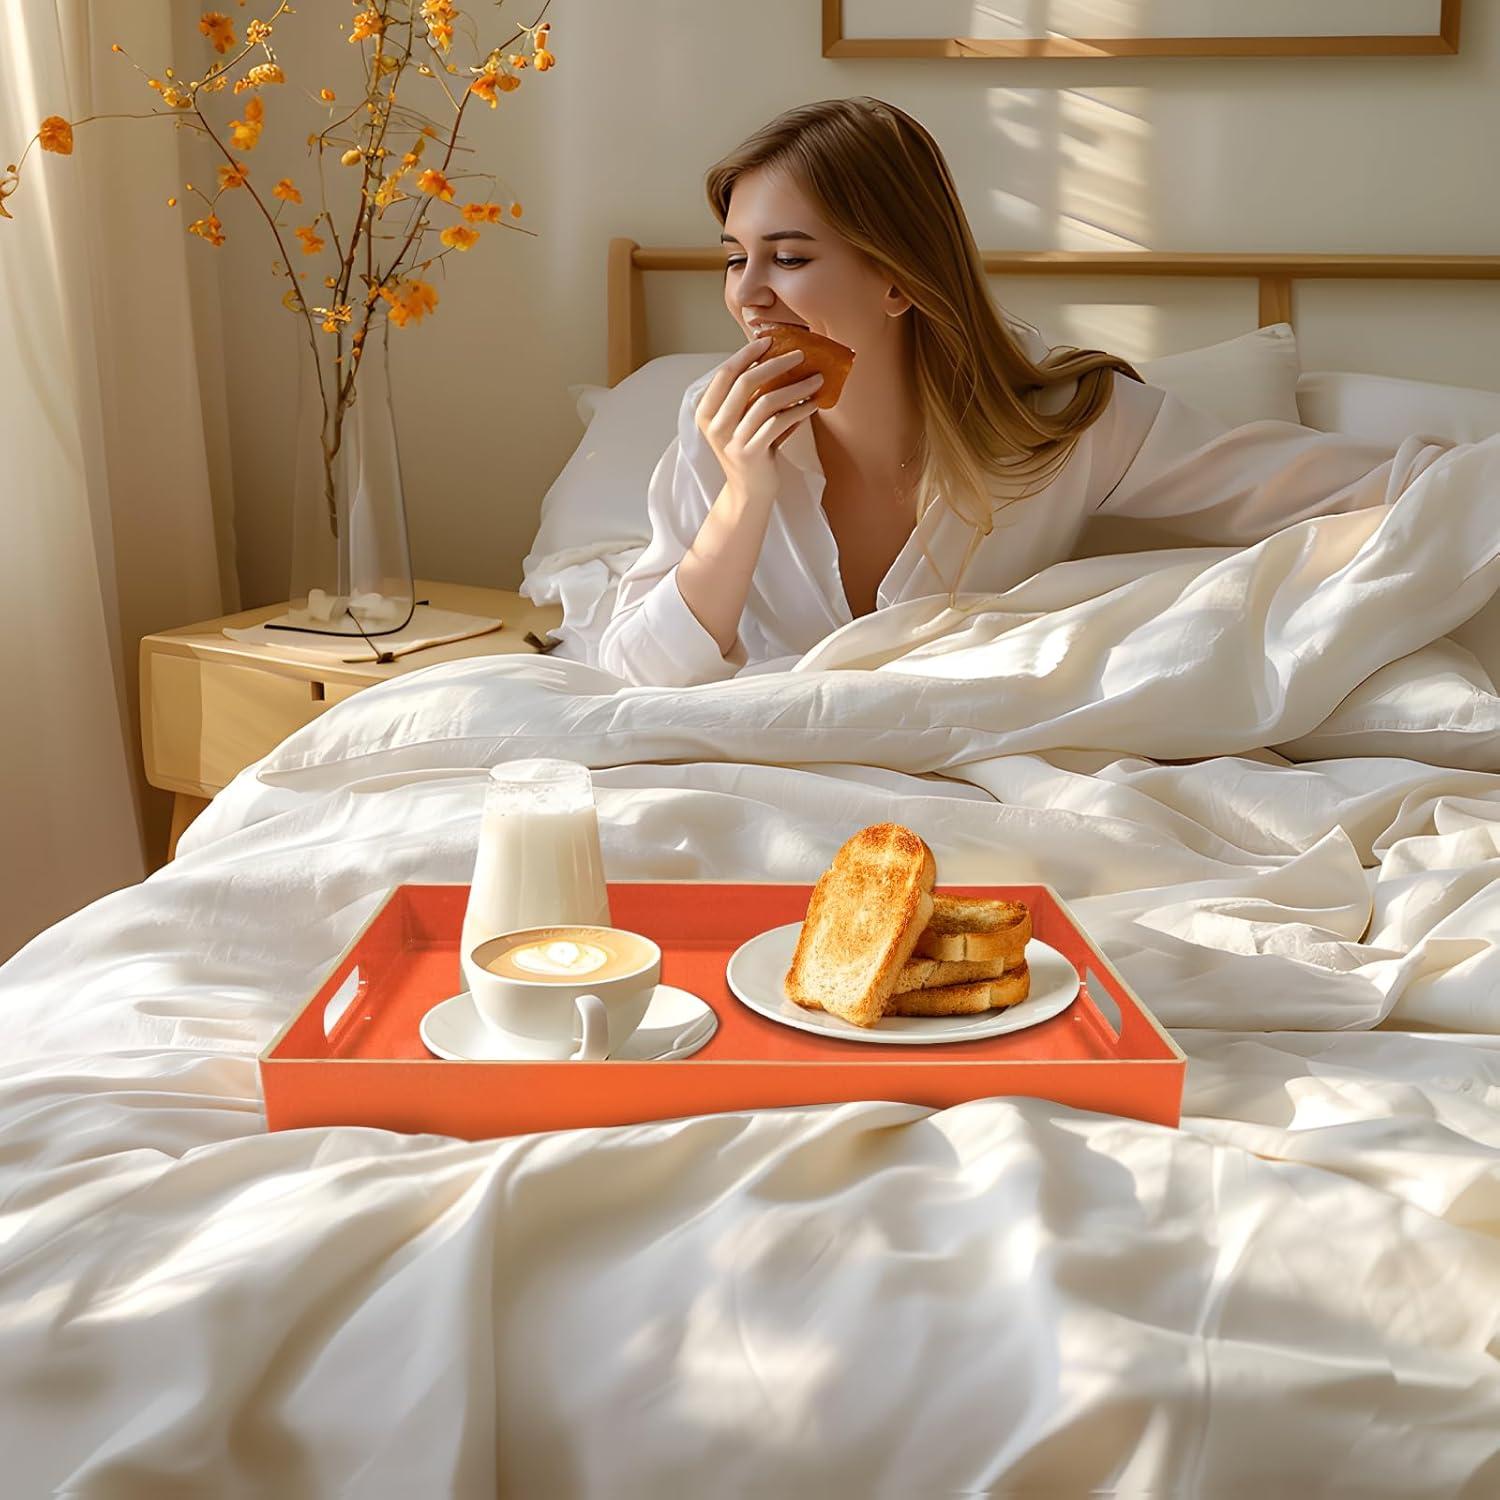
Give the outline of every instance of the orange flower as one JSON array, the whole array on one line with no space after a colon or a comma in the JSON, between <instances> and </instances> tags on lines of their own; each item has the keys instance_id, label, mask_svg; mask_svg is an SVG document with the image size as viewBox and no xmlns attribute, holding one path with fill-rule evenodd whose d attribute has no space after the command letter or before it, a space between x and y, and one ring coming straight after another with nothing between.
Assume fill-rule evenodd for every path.
<instances>
[{"instance_id":1,"label":"orange flower","mask_svg":"<svg viewBox=\"0 0 1500 1500\"><path fill-rule=\"evenodd\" d=\"M486 71L469 84L469 92L488 104L493 110L497 105L497 92L504 75L493 71Z\"/></svg>"},{"instance_id":2,"label":"orange flower","mask_svg":"<svg viewBox=\"0 0 1500 1500\"><path fill-rule=\"evenodd\" d=\"M446 202L451 202L455 195L455 191L444 174L436 169L425 169L418 179L417 186L421 192L437 197Z\"/></svg>"},{"instance_id":3,"label":"orange flower","mask_svg":"<svg viewBox=\"0 0 1500 1500\"><path fill-rule=\"evenodd\" d=\"M234 163L230 165L218 165L218 174L220 189L225 190L240 188L244 186L248 175L248 169L241 163Z\"/></svg>"},{"instance_id":4,"label":"orange flower","mask_svg":"<svg viewBox=\"0 0 1500 1500\"><path fill-rule=\"evenodd\" d=\"M523 210L520 201L511 202L509 211L513 217L518 219L522 216Z\"/></svg>"},{"instance_id":5,"label":"orange flower","mask_svg":"<svg viewBox=\"0 0 1500 1500\"><path fill-rule=\"evenodd\" d=\"M259 97L253 97L246 102L244 109L244 121L234 120L230 122L233 144L236 149L248 151L254 148L258 141L263 125L264 106Z\"/></svg>"},{"instance_id":6,"label":"orange flower","mask_svg":"<svg viewBox=\"0 0 1500 1500\"><path fill-rule=\"evenodd\" d=\"M314 308L313 311L323 315L322 330L329 333L336 333L341 326L348 324L352 318L353 310L351 304L337 304L331 308Z\"/></svg>"},{"instance_id":7,"label":"orange flower","mask_svg":"<svg viewBox=\"0 0 1500 1500\"><path fill-rule=\"evenodd\" d=\"M348 39L351 44L371 38L378 38L383 32L387 24L385 19L372 7L357 14L354 18L353 29Z\"/></svg>"},{"instance_id":8,"label":"orange flower","mask_svg":"<svg viewBox=\"0 0 1500 1500\"><path fill-rule=\"evenodd\" d=\"M232 21L227 15L214 11L202 13L199 22L199 29L211 42L216 52L222 55L233 47L236 41L232 28Z\"/></svg>"},{"instance_id":9,"label":"orange flower","mask_svg":"<svg viewBox=\"0 0 1500 1500\"><path fill-rule=\"evenodd\" d=\"M457 224L445 228L440 235L440 239L443 244L460 251L467 251L479 238L479 231Z\"/></svg>"},{"instance_id":10,"label":"orange flower","mask_svg":"<svg viewBox=\"0 0 1500 1500\"><path fill-rule=\"evenodd\" d=\"M272 34L272 26L263 20L253 19L247 28L246 35L247 42L254 45L264 42Z\"/></svg>"},{"instance_id":11,"label":"orange flower","mask_svg":"<svg viewBox=\"0 0 1500 1500\"><path fill-rule=\"evenodd\" d=\"M220 246L225 242L221 223L216 214L210 213L207 217L196 220L188 226L188 232L199 236L215 247Z\"/></svg>"},{"instance_id":12,"label":"orange flower","mask_svg":"<svg viewBox=\"0 0 1500 1500\"><path fill-rule=\"evenodd\" d=\"M469 223L498 223L502 221L503 205L491 203L487 204L470 203L462 206L460 211L463 219Z\"/></svg>"},{"instance_id":13,"label":"orange flower","mask_svg":"<svg viewBox=\"0 0 1500 1500\"><path fill-rule=\"evenodd\" d=\"M302 203L302 195L289 178L283 178L276 183L272 190L273 196L295 204Z\"/></svg>"},{"instance_id":14,"label":"orange flower","mask_svg":"<svg viewBox=\"0 0 1500 1500\"><path fill-rule=\"evenodd\" d=\"M454 13L451 4L424 4L421 10L428 27L429 41L446 54L450 49L453 36L453 19Z\"/></svg>"},{"instance_id":15,"label":"orange flower","mask_svg":"<svg viewBox=\"0 0 1500 1500\"><path fill-rule=\"evenodd\" d=\"M434 288L420 279L399 280L394 287L381 286L378 293L389 305L388 319L398 327L405 326L408 321L419 321L427 313L435 308L439 299Z\"/></svg>"},{"instance_id":16,"label":"orange flower","mask_svg":"<svg viewBox=\"0 0 1500 1500\"><path fill-rule=\"evenodd\" d=\"M256 65L248 70L245 76L245 81L254 87L285 83L285 76L278 64L268 62Z\"/></svg>"},{"instance_id":17,"label":"orange flower","mask_svg":"<svg viewBox=\"0 0 1500 1500\"><path fill-rule=\"evenodd\" d=\"M428 27L429 40L444 53L449 51L453 35L453 21L458 14L451 0L422 0L421 14Z\"/></svg>"},{"instance_id":18,"label":"orange flower","mask_svg":"<svg viewBox=\"0 0 1500 1500\"><path fill-rule=\"evenodd\" d=\"M538 72L547 70L555 66L555 56L549 51L545 49L538 49L533 55L533 66Z\"/></svg>"},{"instance_id":19,"label":"orange flower","mask_svg":"<svg viewBox=\"0 0 1500 1500\"><path fill-rule=\"evenodd\" d=\"M399 191L400 171L384 177L374 197L376 207L382 210L397 202L405 201L407 195Z\"/></svg>"},{"instance_id":20,"label":"orange flower","mask_svg":"<svg viewBox=\"0 0 1500 1500\"><path fill-rule=\"evenodd\" d=\"M325 102L333 102L337 99L334 91L323 87L319 92L319 98Z\"/></svg>"},{"instance_id":21,"label":"orange flower","mask_svg":"<svg viewBox=\"0 0 1500 1500\"><path fill-rule=\"evenodd\" d=\"M72 154L74 144L71 124L64 118L57 116L49 116L42 121L38 133L39 144L44 151L65 155Z\"/></svg>"},{"instance_id":22,"label":"orange flower","mask_svg":"<svg viewBox=\"0 0 1500 1500\"><path fill-rule=\"evenodd\" d=\"M324 248L325 241L316 234L316 224L295 228L295 235L301 240L304 254L315 254Z\"/></svg>"}]
</instances>

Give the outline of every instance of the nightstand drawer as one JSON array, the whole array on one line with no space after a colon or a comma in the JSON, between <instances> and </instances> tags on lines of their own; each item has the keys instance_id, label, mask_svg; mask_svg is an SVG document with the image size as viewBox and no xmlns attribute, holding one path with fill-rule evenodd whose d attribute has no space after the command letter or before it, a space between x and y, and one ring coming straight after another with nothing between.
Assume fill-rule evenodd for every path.
<instances>
[{"instance_id":1,"label":"nightstand drawer","mask_svg":"<svg viewBox=\"0 0 1500 1500\"><path fill-rule=\"evenodd\" d=\"M151 657L150 723L146 772L152 784L209 796L226 785L245 766L269 752L286 737L359 688L345 684L325 684L275 674L256 668L159 653Z\"/></svg>"}]
</instances>

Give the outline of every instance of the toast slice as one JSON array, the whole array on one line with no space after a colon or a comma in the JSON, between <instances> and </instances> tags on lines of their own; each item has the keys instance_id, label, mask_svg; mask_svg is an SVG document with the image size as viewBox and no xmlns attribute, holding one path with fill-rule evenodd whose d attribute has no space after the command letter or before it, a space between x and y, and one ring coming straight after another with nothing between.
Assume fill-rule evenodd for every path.
<instances>
[{"instance_id":1,"label":"toast slice","mask_svg":"<svg viewBox=\"0 0 1500 1500\"><path fill-rule=\"evenodd\" d=\"M917 943L918 956L951 962L1005 958L1012 967L1032 936L1031 913L1024 903L984 898L969 898L939 894L935 896L933 914Z\"/></svg>"},{"instance_id":2,"label":"toast slice","mask_svg":"<svg viewBox=\"0 0 1500 1500\"><path fill-rule=\"evenodd\" d=\"M1007 1008L1027 998L1029 994L1029 968L1023 963L990 980L926 988L893 995L887 1003L886 1014L894 1016L946 1016L982 1013L987 1010Z\"/></svg>"},{"instance_id":3,"label":"toast slice","mask_svg":"<svg viewBox=\"0 0 1500 1500\"><path fill-rule=\"evenodd\" d=\"M886 1016L944 1016L981 1013L988 1010L1006 1008L1029 997L1029 967L1024 962L1004 971L990 979L925 988L892 994L886 1005Z\"/></svg>"},{"instance_id":4,"label":"toast slice","mask_svg":"<svg viewBox=\"0 0 1500 1500\"><path fill-rule=\"evenodd\" d=\"M816 884L784 984L786 998L809 1009L821 1008L861 1028L878 1025L898 977L932 913L935 860L929 847L914 832L900 825L887 823L868 826L846 841Z\"/></svg>"},{"instance_id":5,"label":"toast slice","mask_svg":"<svg viewBox=\"0 0 1500 1500\"><path fill-rule=\"evenodd\" d=\"M919 989L972 983L977 981L996 979L1007 969L1024 963L1024 950L1018 949L1014 954L994 959L947 961L914 956L902 968L893 990L893 996Z\"/></svg>"},{"instance_id":6,"label":"toast slice","mask_svg":"<svg viewBox=\"0 0 1500 1500\"><path fill-rule=\"evenodd\" d=\"M948 962L919 958L911 958L902 968L886 1007L886 1014L903 1013L894 1008L899 999L918 990L933 988L963 988L984 981L998 980L1006 970L1025 966L1025 958L1019 957L1012 961L993 960Z\"/></svg>"}]
</instances>

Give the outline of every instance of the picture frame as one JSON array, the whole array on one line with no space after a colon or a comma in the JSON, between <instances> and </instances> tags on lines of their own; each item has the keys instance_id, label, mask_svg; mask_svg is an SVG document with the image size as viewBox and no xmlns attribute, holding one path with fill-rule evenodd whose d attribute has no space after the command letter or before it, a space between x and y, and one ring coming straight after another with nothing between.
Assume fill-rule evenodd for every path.
<instances>
[{"instance_id":1,"label":"picture frame","mask_svg":"<svg viewBox=\"0 0 1500 1500\"><path fill-rule=\"evenodd\" d=\"M1456 55L1459 51L1461 0L1260 0L1250 9L1239 0L919 0L822 0L823 57L832 58L1074 59L1198 57L1240 58ZM960 30L985 30L980 36L954 34ZM920 35L907 34L917 20Z\"/></svg>"}]
</instances>

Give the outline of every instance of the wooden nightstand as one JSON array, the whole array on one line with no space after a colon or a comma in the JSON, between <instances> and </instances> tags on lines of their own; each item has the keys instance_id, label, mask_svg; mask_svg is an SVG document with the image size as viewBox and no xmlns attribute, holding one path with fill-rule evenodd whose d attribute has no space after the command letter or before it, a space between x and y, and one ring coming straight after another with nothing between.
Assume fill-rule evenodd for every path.
<instances>
[{"instance_id":1,"label":"wooden nightstand","mask_svg":"<svg viewBox=\"0 0 1500 1500\"><path fill-rule=\"evenodd\" d=\"M561 606L536 606L516 593L448 583L416 581L417 597L441 608L503 619L502 630L406 654L387 664L321 664L279 655L273 647L243 644L222 635L223 626L250 626L275 617L286 610L282 603L147 636L141 640L140 673L141 718L145 773L149 784L175 793L168 858L173 857L181 834L214 795L240 771L335 703L374 683L444 661L490 655L536 652L524 639L529 630L543 639L562 620Z\"/></svg>"}]
</instances>

